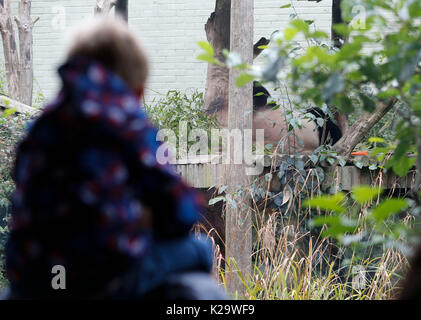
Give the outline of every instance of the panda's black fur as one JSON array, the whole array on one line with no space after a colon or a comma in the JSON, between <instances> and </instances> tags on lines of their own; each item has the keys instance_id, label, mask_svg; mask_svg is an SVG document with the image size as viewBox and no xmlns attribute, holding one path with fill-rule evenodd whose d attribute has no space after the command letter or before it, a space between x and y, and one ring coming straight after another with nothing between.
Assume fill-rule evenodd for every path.
<instances>
[{"instance_id":1,"label":"panda's black fur","mask_svg":"<svg viewBox=\"0 0 421 320\"><path fill-rule=\"evenodd\" d=\"M324 128L317 125L317 121L314 120L317 126L318 130L319 141L319 145L327 144L328 143L334 145L342 136L342 132L338 125L319 108L312 108L306 111L313 115L317 118L322 118L326 120L326 130L324 139L323 137L323 132ZM270 94L267 89L262 86L259 82L255 81L253 84L253 105L254 111L266 107L271 107L267 105Z\"/></svg>"},{"instance_id":2,"label":"panda's black fur","mask_svg":"<svg viewBox=\"0 0 421 320\"><path fill-rule=\"evenodd\" d=\"M328 116L319 108L312 108L306 111L311 114L312 114L318 118L322 118L326 120L325 127L326 127L325 132L324 139L323 136L324 126L322 127L318 126L316 120L315 121L318 129L319 139L319 145L329 144L333 145L340 140L342 136L342 132L338 125L332 121L332 119ZM323 137L323 142L322 140Z\"/></svg>"},{"instance_id":3,"label":"panda's black fur","mask_svg":"<svg viewBox=\"0 0 421 320\"><path fill-rule=\"evenodd\" d=\"M268 100L270 96L270 94L267 90L267 89L262 86L259 82L255 81L253 83L253 105L254 109L258 109L267 106Z\"/></svg>"}]
</instances>

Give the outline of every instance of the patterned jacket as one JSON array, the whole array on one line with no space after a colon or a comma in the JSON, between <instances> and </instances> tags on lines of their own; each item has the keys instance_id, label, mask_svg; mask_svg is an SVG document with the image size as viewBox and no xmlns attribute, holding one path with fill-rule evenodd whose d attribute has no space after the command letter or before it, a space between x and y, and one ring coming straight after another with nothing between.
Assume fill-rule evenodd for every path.
<instances>
[{"instance_id":1,"label":"patterned jacket","mask_svg":"<svg viewBox=\"0 0 421 320\"><path fill-rule=\"evenodd\" d=\"M171 167L160 165L156 160L156 154L159 144L156 140L157 131L148 120L137 99L118 76L108 71L98 63L81 58L77 58L69 61L58 69L64 84L56 100L46 107L40 117L30 127L28 133L18 147L14 175L16 190L13 197L13 208L10 238L6 247L6 257L7 275L13 290L29 297L51 291L52 266L63 265L67 272L67 295L97 292L134 263L139 261L153 249L154 243L184 237L196 222L203 204L200 195L183 183Z\"/></svg>"}]
</instances>

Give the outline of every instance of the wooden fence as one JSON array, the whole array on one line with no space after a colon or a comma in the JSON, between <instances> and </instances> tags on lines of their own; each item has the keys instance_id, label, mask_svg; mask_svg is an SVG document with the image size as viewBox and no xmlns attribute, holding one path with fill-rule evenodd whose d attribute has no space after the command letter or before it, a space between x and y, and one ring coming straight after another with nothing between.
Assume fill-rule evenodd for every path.
<instances>
[{"instance_id":1,"label":"wooden fence","mask_svg":"<svg viewBox=\"0 0 421 320\"><path fill-rule=\"evenodd\" d=\"M351 190L353 186L365 184L366 185L377 184L386 189L408 189L412 187L415 181L415 171L410 171L406 177L400 177L393 173L391 170L385 173L380 170L369 170L368 167L358 168L353 165L347 165L343 167L339 166L325 168L328 174L334 176L330 179L325 180L337 185L341 185L342 190L347 191ZM219 186L226 185L226 181L224 181L224 171L226 166L221 162L215 165L216 160L220 160L220 156L199 156L185 160L179 160L176 165L176 170L184 180L193 187L202 189ZM275 159L271 156L265 156L264 162L265 172L269 171L271 166L277 167L286 157L279 157ZM305 161L304 157L300 158ZM312 170L311 168L306 170Z\"/></svg>"}]
</instances>

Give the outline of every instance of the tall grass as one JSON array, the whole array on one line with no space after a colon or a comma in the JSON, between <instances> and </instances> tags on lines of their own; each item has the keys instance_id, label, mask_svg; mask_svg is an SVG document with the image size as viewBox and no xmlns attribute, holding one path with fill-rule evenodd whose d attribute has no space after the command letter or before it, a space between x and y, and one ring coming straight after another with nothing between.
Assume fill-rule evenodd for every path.
<instances>
[{"instance_id":1,"label":"tall grass","mask_svg":"<svg viewBox=\"0 0 421 320\"><path fill-rule=\"evenodd\" d=\"M249 189L253 215L253 248L251 256L252 266L251 274L246 276L239 271L235 261L231 258L222 256L218 247L214 247L215 259L214 273L221 285L226 287L226 273L236 273L244 287L242 292L231 293L234 298L273 300L281 299L292 300L312 299L317 300L354 300L393 299L399 290L399 284L408 265L406 255L395 248L384 245L375 245L362 249L357 246L345 246L334 240L321 235L325 228L312 229L309 222L313 216L321 213L302 206L302 201L307 197L311 197L321 193L320 182L311 188L302 187L310 180L319 179L306 170L306 176L302 176L303 172L293 169L294 173L278 192L271 192L273 181L266 179L260 186L267 191L257 200L255 187ZM280 208L270 209L270 204L280 193L284 192L283 204ZM360 216L365 213L366 208L358 208ZM291 188L289 195L285 196L285 188ZM404 217L402 221L410 221L409 217ZM356 204L351 204L350 210L355 208ZM273 175L277 170L271 169ZM302 175L299 180L297 175Z\"/></svg>"}]
</instances>

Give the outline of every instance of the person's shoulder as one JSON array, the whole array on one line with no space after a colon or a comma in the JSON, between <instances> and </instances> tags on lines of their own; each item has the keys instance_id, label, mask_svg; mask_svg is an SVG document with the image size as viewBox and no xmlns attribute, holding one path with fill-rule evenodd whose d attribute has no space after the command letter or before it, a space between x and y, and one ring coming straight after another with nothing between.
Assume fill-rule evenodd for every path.
<instances>
[{"instance_id":1,"label":"person's shoulder","mask_svg":"<svg viewBox=\"0 0 421 320\"><path fill-rule=\"evenodd\" d=\"M156 290L145 297L146 300L162 300L160 299L169 300L227 300L228 298L223 289L218 285L216 280L209 274L201 272L188 272L184 273L178 273L168 277L164 285L157 290Z\"/></svg>"},{"instance_id":2,"label":"person's shoulder","mask_svg":"<svg viewBox=\"0 0 421 320\"><path fill-rule=\"evenodd\" d=\"M9 300L11 300L11 293L9 287L7 287L3 289L0 289L0 301Z\"/></svg>"}]
</instances>

